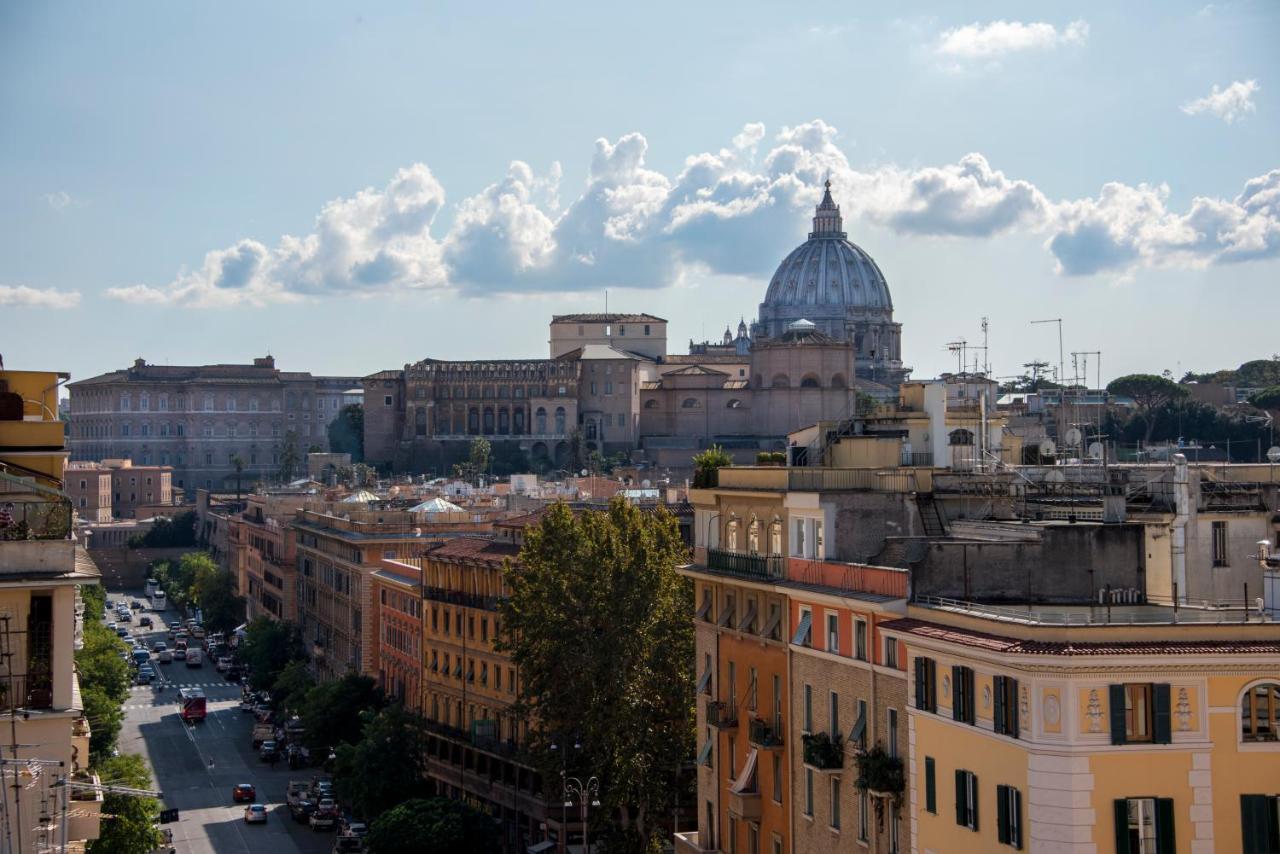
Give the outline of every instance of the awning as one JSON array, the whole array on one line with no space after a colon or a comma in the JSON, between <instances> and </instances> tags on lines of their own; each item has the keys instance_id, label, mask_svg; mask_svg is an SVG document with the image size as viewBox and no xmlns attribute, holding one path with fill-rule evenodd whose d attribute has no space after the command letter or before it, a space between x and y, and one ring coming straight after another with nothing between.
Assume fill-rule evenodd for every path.
<instances>
[{"instance_id":1,"label":"awning","mask_svg":"<svg viewBox=\"0 0 1280 854\"><path fill-rule=\"evenodd\" d=\"M709 738L702 746L697 756L696 764L700 766L708 764L713 745L713 739Z\"/></svg>"},{"instance_id":2,"label":"awning","mask_svg":"<svg viewBox=\"0 0 1280 854\"><path fill-rule=\"evenodd\" d=\"M527 854L544 854L555 849L557 844L553 841L548 840L526 847Z\"/></svg>"},{"instance_id":3,"label":"awning","mask_svg":"<svg viewBox=\"0 0 1280 854\"><path fill-rule=\"evenodd\" d=\"M717 621L717 625L721 627L726 627L731 624L735 610L734 601L728 600Z\"/></svg>"},{"instance_id":4,"label":"awning","mask_svg":"<svg viewBox=\"0 0 1280 854\"><path fill-rule=\"evenodd\" d=\"M757 750L753 747L749 752L741 773L731 786L730 792L738 794L755 793L755 775L757 759Z\"/></svg>"},{"instance_id":5,"label":"awning","mask_svg":"<svg viewBox=\"0 0 1280 854\"><path fill-rule=\"evenodd\" d=\"M738 630L744 632L749 631L755 620L757 609L755 600L749 600L746 611L737 626Z\"/></svg>"},{"instance_id":6,"label":"awning","mask_svg":"<svg viewBox=\"0 0 1280 854\"><path fill-rule=\"evenodd\" d=\"M709 686L712 674L712 670L709 665L703 672L699 678L695 691L695 693L701 693L707 690Z\"/></svg>"},{"instance_id":7,"label":"awning","mask_svg":"<svg viewBox=\"0 0 1280 854\"><path fill-rule=\"evenodd\" d=\"M805 646L810 646L810 635L812 619L812 612L805 612L797 629L791 641L792 645Z\"/></svg>"},{"instance_id":8,"label":"awning","mask_svg":"<svg viewBox=\"0 0 1280 854\"><path fill-rule=\"evenodd\" d=\"M705 596L695 615L696 619L701 620L705 620L707 615L709 612L712 604L710 596Z\"/></svg>"},{"instance_id":9,"label":"awning","mask_svg":"<svg viewBox=\"0 0 1280 854\"><path fill-rule=\"evenodd\" d=\"M762 633L763 636L769 638L773 637L776 629L781 621L781 608L775 605L770 608L770 615Z\"/></svg>"},{"instance_id":10,"label":"awning","mask_svg":"<svg viewBox=\"0 0 1280 854\"><path fill-rule=\"evenodd\" d=\"M850 734L849 741L855 744L861 745L866 728L866 707L862 706L858 717Z\"/></svg>"}]
</instances>

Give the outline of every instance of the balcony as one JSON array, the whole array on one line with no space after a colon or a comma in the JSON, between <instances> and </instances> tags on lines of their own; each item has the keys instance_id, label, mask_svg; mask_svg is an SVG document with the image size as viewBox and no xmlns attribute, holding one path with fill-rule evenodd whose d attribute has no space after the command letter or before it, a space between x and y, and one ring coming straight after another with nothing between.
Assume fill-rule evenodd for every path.
<instances>
[{"instance_id":1,"label":"balcony","mask_svg":"<svg viewBox=\"0 0 1280 854\"><path fill-rule=\"evenodd\" d=\"M719 850L713 847L702 847L699 831L693 830L679 832L674 835L674 846L675 854L710 854Z\"/></svg>"},{"instance_id":2,"label":"balcony","mask_svg":"<svg viewBox=\"0 0 1280 854\"><path fill-rule=\"evenodd\" d=\"M719 729L729 729L736 728L738 724L736 707L722 701L709 701L707 705L706 713L707 725Z\"/></svg>"},{"instance_id":3,"label":"balcony","mask_svg":"<svg viewBox=\"0 0 1280 854\"><path fill-rule=\"evenodd\" d=\"M745 578L767 581L782 579L785 574L785 557L778 555L765 555L710 548L707 551L707 568L712 571L726 573Z\"/></svg>"},{"instance_id":4,"label":"balcony","mask_svg":"<svg viewBox=\"0 0 1280 854\"><path fill-rule=\"evenodd\" d=\"M731 815L742 820L751 821L758 821L761 817L761 796L759 792L738 792L730 791L728 798L728 808Z\"/></svg>"},{"instance_id":5,"label":"balcony","mask_svg":"<svg viewBox=\"0 0 1280 854\"><path fill-rule=\"evenodd\" d=\"M17 711L46 711L54 709L52 677L36 678L20 676L11 677L0 674L0 712Z\"/></svg>"},{"instance_id":6,"label":"balcony","mask_svg":"<svg viewBox=\"0 0 1280 854\"><path fill-rule=\"evenodd\" d=\"M784 746L783 731L780 723L776 726L759 718L754 718L749 721L749 741L751 745L763 749L778 749Z\"/></svg>"},{"instance_id":7,"label":"balcony","mask_svg":"<svg viewBox=\"0 0 1280 854\"><path fill-rule=\"evenodd\" d=\"M423 587L423 598L448 604L497 612L503 600L501 597L473 594L436 587Z\"/></svg>"},{"instance_id":8,"label":"balcony","mask_svg":"<svg viewBox=\"0 0 1280 854\"><path fill-rule=\"evenodd\" d=\"M71 778L72 787L70 808L67 812L67 839L72 840L90 840L99 838L101 828L102 808L104 797L99 777L84 771L74 772Z\"/></svg>"},{"instance_id":9,"label":"balcony","mask_svg":"<svg viewBox=\"0 0 1280 854\"><path fill-rule=\"evenodd\" d=\"M838 772L842 770L844 765L844 750L843 739L838 735L833 737L827 733L822 732L803 736L803 755L805 764L817 770L827 772Z\"/></svg>"},{"instance_id":10,"label":"balcony","mask_svg":"<svg viewBox=\"0 0 1280 854\"><path fill-rule=\"evenodd\" d=\"M0 541L6 542L36 540L66 540L71 537L72 504L69 499L37 499L13 500L0 491Z\"/></svg>"}]
</instances>

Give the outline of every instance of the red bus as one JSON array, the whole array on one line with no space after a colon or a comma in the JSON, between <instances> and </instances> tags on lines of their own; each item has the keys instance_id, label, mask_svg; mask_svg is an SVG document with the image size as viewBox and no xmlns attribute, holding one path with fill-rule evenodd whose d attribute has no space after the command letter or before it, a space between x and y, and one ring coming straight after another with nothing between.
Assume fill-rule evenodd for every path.
<instances>
[{"instance_id":1,"label":"red bus","mask_svg":"<svg viewBox=\"0 0 1280 854\"><path fill-rule=\"evenodd\" d=\"M206 698L202 690L198 688L184 688L180 689L181 717L184 723L203 722L206 716Z\"/></svg>"}]
</instances>

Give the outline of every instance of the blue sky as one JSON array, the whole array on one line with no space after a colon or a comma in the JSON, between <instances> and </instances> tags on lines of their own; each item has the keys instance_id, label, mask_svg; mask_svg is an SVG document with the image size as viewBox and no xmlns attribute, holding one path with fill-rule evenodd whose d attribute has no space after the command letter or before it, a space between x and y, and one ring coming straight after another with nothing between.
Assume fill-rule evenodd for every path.
<instances>
[{"instance_id":1,"label":"blue sky","mask_svg":"<svg viewBox=\"0 0 1280 854\"><path fill-rule=\"evenodd\" d=\"M944 4L575 4L11 3L0 6L0 349L9 367L57 367L82 377L123 366L139 355L158 363L245 361L270 349L285 368L358 375L420 359L543 355L550 314L612 308L664 315L678 347L754 315L776 263L805 236L821 178L831 175L851 238L876 257L893 291L906 360L924 377L956 366L945 342L980 339L980 318L989 316L995 374L1012 374L1033 357L1057 361L1056 331L1028 321L1062 316L1067 350L1102 351L1103 378L1123 372L1222 368L1274 353L1280 278L1280 6L1269 2L1212 3Z\"/></svg>"}]
</instances>

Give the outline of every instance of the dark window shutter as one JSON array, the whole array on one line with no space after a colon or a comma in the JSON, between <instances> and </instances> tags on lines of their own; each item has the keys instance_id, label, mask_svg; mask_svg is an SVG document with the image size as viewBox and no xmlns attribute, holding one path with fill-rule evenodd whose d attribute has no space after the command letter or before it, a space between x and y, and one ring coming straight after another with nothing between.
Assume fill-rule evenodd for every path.
<instances>
[{"instance_id":1,"label":"dark window shutter","mask_svg":"<svg viewBox=\"0 0 1280 854\"><path fill-rule=\"evenodd\" d=\"M1114 803L1114 817L1116 849L1116 854L1130 854L1128 822L1128 803L1126 799L1116 799Z\"/></svg>"},{"instance_id":2,"label":"dark window shutter","mask_svg":"<svg viewBox=\"0 0 1280 854\"><path fill-rule=\"evenodd\" d=\"M1002 676L994 676L993 681L994 709L994 731L998 734L1003 734L1005 731L1005 722L1004 718L1005 706L1004 687L1006 679Z\"/></svg>"},{"instance_id":3,"label":"dark window shutter","mask_svg":"<svg viewBox=\"0 0 1280 854\"><path fill-rule=\"evenodd\" d=\"M952 672L951 700L953 720L963 720L963 694L961 684L962 667L953 665Z\"/></svg>"},{"instance_id":4,"label":"dark window shutter","mask_svg":"<svg viewBox=\"0 0 1280 854\"><path fill-rule=\"evenodd\" d=\"M1177 850L1175 836L1174 799L1162 798L1156 798L1157 854L1176 854Z\"/></svg>"},{"instance_id":5,"label":"dark window shutter","mask_svg":"<svg viewBox=\"0 0 1280 854\"><path fill-rule=\"evenodd\" d=\"M1243 854L1270 854L1274 851L1269 838L1269 812L1272 807L1271 798L1261 795L1241 795Z\"/></svg>"},{"instance_id":6,"label":"dark window shutter","mask_svg":"<svg viewBox=\"0 0 1280 854\"><path fill-rule=\"evenodd\" d=\"M1166 683L1153 684L1153 742L1159 744L1166 744L1171 743L1171 708L1170 685Z\"/></svg>"},{"instance_id":7,"label":"dark window shutter","mask_svg":"<svg viewBox=\"0 0 1280 854\"><path fill-rule=\"evenodd\" d=\"M1018 697L1019 689L1017 680L1013 679L1006 679L1006 685L1009 690L1009 696L1007 701L1009 708L1009 721L1008 734L1015 738L1019 738L1020 732L1019 709L1019 704Z\"/></svg>"},{"instance_id":8,"label":"dark window shutter","mask_svg":"<svg viewBox=\"0 0 1280 854\"><path fill-rule=\"evenodd\" d=\"M976 774L971 774L972 788L972 808L973 822L972 829L976 832L979 828L979 782Z\"/></svg>"},{"instance_id":9,"label":"dark window shutter","mask_svg":"<svg viewBox=\"0 0 1280 854\"><path fill-rule=\"evenodd\" d=\"M926 800L926 809L929 813L937 814L936 797L936 776L935 763L933 757L925 757L925 778Z\"/></svg>"},{"instance_id":10,"label":"dark window shutter","mask_svg":"<svg viewBox=\"0 0 1280 854\"><path fill-rule=\"evenodd\" d=\"M932 659L926 659L925 664L926 670L925 674L927 689L926 702L927 710L936 714L937 708L937 685L936 662Z\"/></svg>"},{"instance_id":11,"label":"dark window shutter","mask_svg":"<svg viewBox=\"0 0 1280 854\"><path fill-rule=\"evenodd\" d=\"M922 710L927 710L925 691L925 659L918 656L914 660L915 682L915 696L916 708Z\"/></svg>"},{"instance_id":12,"label":"dark window shutter","mask_svg":"<svg viewBox=\"0 0 1280 854\"><path fill-rule=\"evenodd\" d=\"M997 800L997 837L999 843L1007 845L1010 841L1010 835L1007 787L999 784L996 788Z\"/></svg>"},{"instance_id":13,"label":"dark window shutter","mask_svg":"<svg viewBox=\"0 0 1280 854\"><path fill-rule=\"evenodd\" d=\"M967 826L967 810L966 806L967 798L967 793L965 771L957 769L955 772L955 797L956 819L957 824L961 826Z\"/></svg>"},{"instance_id":14,"label":"dark window shutter","mask_svg":"<svg viewBox=\"0 0 1280 854\"><path fill-rule=\"evenodd\" d=\"M1020 850L1022 846L1023 824L1022 815L1021 792L1016 788L1011 790L1012 795L1013 831L1010 835L1010 842L1013 847Z\"/></svg>"},{"instance_id":15,"label":"dark window shutter","mask_svg":"<svg viewBox=\"0 0 1280 854\"><path fill-rule=\"evenodd\" d=\"M1111 737L1111 744L1116 745L1126 744L1125 688L1123 684L1110 685L1109 694Z\"/></svg>"}]
</instances>

